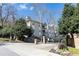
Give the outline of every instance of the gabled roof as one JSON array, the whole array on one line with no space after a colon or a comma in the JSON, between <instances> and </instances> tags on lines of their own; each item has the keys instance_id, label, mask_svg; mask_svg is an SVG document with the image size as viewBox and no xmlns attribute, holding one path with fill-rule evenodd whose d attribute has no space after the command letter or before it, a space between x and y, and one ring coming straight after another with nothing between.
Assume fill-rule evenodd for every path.
<instances>
[{"instance_id":1,"label":"gabled roof","mask_svg":"<svg viewBox=\"0 0 79 59\"><path fill-rule=\"evenodd\" d=\"M34 22L40 24L44 24L36 20L26 20L26 22L30 22L28 21Z\"/></svg>"}]
</instances>

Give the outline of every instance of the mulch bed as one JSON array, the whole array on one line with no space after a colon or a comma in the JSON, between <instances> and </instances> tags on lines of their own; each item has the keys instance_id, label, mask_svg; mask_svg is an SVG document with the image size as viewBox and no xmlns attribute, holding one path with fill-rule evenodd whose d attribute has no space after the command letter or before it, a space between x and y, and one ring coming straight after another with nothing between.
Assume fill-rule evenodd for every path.
<instances>
[{"instance_id":1,"label":"mulch bed","mask_svg":"<svg viewBox=\"0 0 79 59\"><path fill-rule=\"evenodd\" d=\"M63 53L59 51L52 49L48 52L50 52L54 53L64 56L72 56L74 55L69 52L65 52L65 54L63 51Z\"/></svg>"}]
</instances>

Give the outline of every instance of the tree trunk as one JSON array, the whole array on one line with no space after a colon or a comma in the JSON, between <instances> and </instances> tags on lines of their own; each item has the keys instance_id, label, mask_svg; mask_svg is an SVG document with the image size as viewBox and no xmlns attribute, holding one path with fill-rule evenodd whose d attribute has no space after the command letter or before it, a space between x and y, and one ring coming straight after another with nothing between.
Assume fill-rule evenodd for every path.
<instances>
[{"instance_id":1,"label":"tree trunk","mask_svg":"<svg viewBox=\"0 0 79 59\"><path fill-rule=\"evenodd\" d=\"M66 38L66 45L69 46L69 35L67 33Z\"/></svg>"},{"instance_id":2,"label":"tree trunk","mask_svg":"<svg viewBox=\"0 0 79 59\"><path fill-rule=\"evenodd\" d=\"M67 46L75 47L74 39L73 34L74 33L70 33L68 34L67 34L66 38L66 42Z\"/></svg>"},{"instance_id":3,"label":"tree trunk","mask_svg":"<svg viewBox=\"0 0 79 59\"><path fill-rule=\"evenodd\" d=\"M12 38L12 35L10 33L10 38L9 42L11 42Z\"/></svg>"},{"instance_id":4,"label":"tree trunk","mask_svg":"<svg viewBox=\"0 0 79 59\"><path fill-rule=\"evenodd\" d=\"M74 47L75 47L74 38L73 33L70 33L72 38L71 39L71 46Z\"/></svg>"},{"instance_id":5,"label":"tree trunk","mask_svg":"<svg viewBox=\"0 0 79 59\"><path fill-rule=\"evenodd\" d=\"M19 41L18 40L18 37L16 35L15 42Z\"/></svg>"}]
</instances>

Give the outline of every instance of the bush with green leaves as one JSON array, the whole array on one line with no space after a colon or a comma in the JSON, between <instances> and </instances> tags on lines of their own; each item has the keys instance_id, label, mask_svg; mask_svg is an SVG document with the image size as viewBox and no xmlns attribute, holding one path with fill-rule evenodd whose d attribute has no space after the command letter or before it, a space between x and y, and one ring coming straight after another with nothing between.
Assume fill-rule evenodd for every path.
<instances>
[{"instance_id":1,"label":"bush with green leaves","mask_svg":"<svg viewBox=\"0 0 79 59\"><path fill-rule=\"evenodd\" d=\"M14 33L14 32L13 28L9 27L2 27L4 28L0 29L0 36L3 37L10 37L10 35Z\"/></svg>"},{"instance_id":2,"label":"bush with green leaves","mask_svg":"<svg viewBox=\"0 0 79 59\"><path fill-rule=\"evenodd\" d=\"M24 34L25 35L30 36L33 34L33 29L32 28L28 28L24 19L20 18L20 19L16 21L14 28L15 34L17 37L22 38Z\"/></svg>"},{"instance_id":3,"label":"bush with green leaves","mask_svg":"<svg viewBox=\"0 0 79 59\"><path fill-rule=\"evenodd\" d=\"M28 37L32 35L33 33L33 29L32 28L28 28L24 19L22 18L21 17L18 21L17 19L14 25L15 26L6 26L2 28L1 26L0 29L0 36L3 37L7 37L14 36L14 35L19 38L22 38L24 36L22 35L27 35Z\"/></svg>"}]
</instances>

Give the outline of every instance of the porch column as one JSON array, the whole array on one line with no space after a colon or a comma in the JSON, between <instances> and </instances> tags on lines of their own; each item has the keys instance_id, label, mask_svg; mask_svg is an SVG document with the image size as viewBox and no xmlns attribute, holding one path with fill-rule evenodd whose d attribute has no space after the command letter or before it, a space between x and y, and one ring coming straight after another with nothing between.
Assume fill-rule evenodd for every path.
<instances>
[{"instance_id":1,"label":"porch column","mask_svg":"<svg viewBox=\"0 0 79 59\"><path fill-rule=\"evenodd\" d=\"M46 43L45 36L43 36L43 43L45 44Z\"/></svg>"},{"instance_id":2,"label":"porch column","mask_svg":"<svg viewBox=\"0 0 79 59\"><path fill-rule=\"evenodd\" d=\"M37 43L37 39L35 37L34 42L36 45Z\"/></svg>"}]
</instances>

